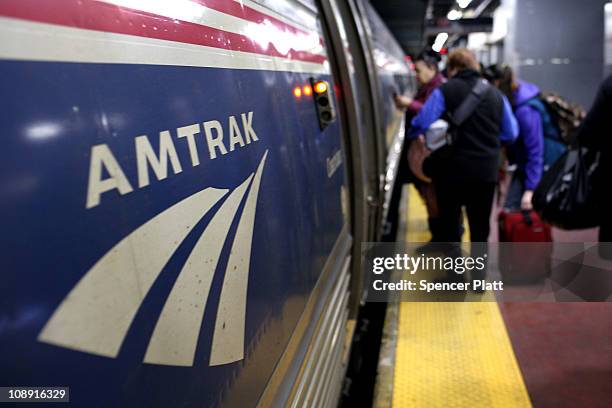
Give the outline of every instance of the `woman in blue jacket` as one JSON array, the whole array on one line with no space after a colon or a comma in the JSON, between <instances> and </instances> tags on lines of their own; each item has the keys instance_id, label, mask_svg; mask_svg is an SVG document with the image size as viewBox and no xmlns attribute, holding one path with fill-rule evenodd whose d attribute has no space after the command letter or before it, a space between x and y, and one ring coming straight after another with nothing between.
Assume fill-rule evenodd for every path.
<instances>
[{"instance_id":1,"label":"woman in blue jacket","mask_svg":"<svg viewBox=\"0 0 612 408\"><path fill-rule=\"evenodd\" d=\"M508 160L511 165L516 165L516 169L513 175L504 206L509 211L521 210L532 210L531 203L533 192L540 181L543 172L544 138L543 123L541 113L530 101L537 100L540 94L540 89L534 84L516 79L510 67L506 65L493 65L486 70L486 75L491 82L505 94L511 104L519 126L519 136L515 143L506 148Z\"/></svg>"}]
</instances>

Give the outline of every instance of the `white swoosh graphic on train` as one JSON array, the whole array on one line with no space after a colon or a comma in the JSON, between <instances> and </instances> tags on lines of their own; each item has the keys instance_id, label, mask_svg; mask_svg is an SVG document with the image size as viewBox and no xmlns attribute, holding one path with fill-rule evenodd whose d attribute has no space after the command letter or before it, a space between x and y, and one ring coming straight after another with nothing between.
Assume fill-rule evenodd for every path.
<instances>
[{"instance_id":1,"label":"white swoosh graphic on train","mask_svg":"<svg viewBox=\"0 0 612 408\"><path fill-rule=\"evenodd\" d=\"M116 358L134 317L155 281L172 255L194 226L230 190L207 188L172 206L137 228L97 261L65 298L39 334L39 341L84 352ZM209 365L227 364L244 358L244 337L247 287L256 204L262 175L267 155L266 150L255 173L251 175L229 195L199 238L175 282L158 320L144 358L145 363L192 367L207 298L223 244L236 213L249 185L249 191L233 242L225 274L217 315Z\"/></svg>"}]
</instances>

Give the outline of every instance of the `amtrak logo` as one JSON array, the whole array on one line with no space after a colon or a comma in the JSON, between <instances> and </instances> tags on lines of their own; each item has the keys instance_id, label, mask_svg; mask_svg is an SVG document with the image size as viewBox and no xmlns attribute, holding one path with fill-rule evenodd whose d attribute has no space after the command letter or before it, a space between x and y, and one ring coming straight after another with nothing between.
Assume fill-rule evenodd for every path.
<instances>
[{"instance_id":1,"label":"amtrak logo","mask_svg":"<svg viewBox=\"0 0 612 408\"><path fill-rule=\"evenodd\" d=\"M228 189L206 188L172 206L145 223L124 238L96 262L61 303L37 338L43 342L80 351L113 358L117 356L135 315L164 266L195 224L218 202L229 193ZM194 359L208 295L224 243L241 202L246 194L245 206L239 220L225 272L215 324L209 365L213 366L235 362L244 359L245 317L250 258L257 199L262 175L267 155L266 150L256 171L230 193L201 235L187 259L174 284L158 319L144 358L144 363L178 366L193 366Z\"/></svg>"}]
</instances>

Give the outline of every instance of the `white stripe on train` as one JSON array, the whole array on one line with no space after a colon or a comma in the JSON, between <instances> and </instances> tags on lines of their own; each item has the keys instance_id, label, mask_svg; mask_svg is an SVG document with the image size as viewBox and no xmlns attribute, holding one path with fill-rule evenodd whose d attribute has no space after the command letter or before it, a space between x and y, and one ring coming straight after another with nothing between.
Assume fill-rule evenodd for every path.
<instances>
[{"instance_id":1,"label":"white stripe on train","mask_svg":"<svg viewBox=\"0 0 612 408\"><path fill-rule=\"evenodd\" d=\"M222 68L326 74L330 73L329 61L320 64L264 55L156 39L47 24L4 17L0 17L0 59L59 62L133 64Z\"/></svg>"},{"instance_id":2,"label":"white stripe on train","mask_svg":"<svg viewBox=\"0 0 612 408\"><path fill-rule=\"evenodd\" d=\"M270 42L282 53L286 53L291 47L295 50L326 56L320 40L319 32L310 30L308 32L296 33L281 29L268 21L259 24L212 9L188 0L180 0L169 2L151 0L144 2L140 0L103 0L103 2L119 6L126 7L174 19L244 35L256 41L265 49ZM291 28L298 28L291 24Z\"/></svg>"},{"instance_id":3,"label":"white stripe on train","mask_svg":"<svg viewBox=\"0 0 612 408\"><path fill-rule=\"evenodd\" d=\"M276 19L285 23L307 31L310 30L320 30L320 26L318 20L316 11L306 6L299 1L293 0L272 0L274 6L274 10L265 5L266 1L259 0L262 4L249 0L232 0L235 2L262 13L267 14ZM282 14L275 10L283 10L286 15Z\"/></svg>"}]
</instances>

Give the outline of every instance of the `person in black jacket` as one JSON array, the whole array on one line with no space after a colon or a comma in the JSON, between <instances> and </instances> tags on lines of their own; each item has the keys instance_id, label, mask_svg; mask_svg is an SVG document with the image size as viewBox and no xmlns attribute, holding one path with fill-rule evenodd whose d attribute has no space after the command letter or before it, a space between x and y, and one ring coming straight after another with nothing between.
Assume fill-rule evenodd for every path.
<instances>
[{"instance_id":1,"label":"person in black jacket","mask_svg":"<svg viewBox=\"0 0 612 408\"><path fill-rule=\"evenodd\" d=\"M452 146L446 146L435 152L427 159L423 167L426 174L433 180L438 198L439 214L441 225L440 242L460 242L457 225L462 207L466 208L472 242L487 242L490 228L489 222L498 174L499 160L502 143L509 144L516 140L518 133L518 126L510 105L505 96L493 86L489 86L484 93L474 111L456 131L456 137ZM472 91L477 81L482 81L479 64L471 51L463 48L452 51L448 57L447 68L451 79L433 92L420 112L413 120L408 136L412 139L426 132L430 125L438 119L448 117L466 98Z\"/></svg>"},{"instance_id":2,"label":"person in black jacket","mask_svg":"<svg viewBox=\"0 0 612 408\"><path fill-rule=\"evenodd\" d=\"M608 180L612 177L612 137L610 134L612 131L612 119L609 118L612 113L612 75L609 75L601 85L595 100L580 128L578 135L579 142L585 146L597 150L601 152L599 174L599 179L603 181ZM601 210L599 236L599 242L612 242L612 213L610 210L612 207L612 195L603 193L599 195L601 201ZM607 253L605 258L609 258Z\"/></svg>"},{"instance_id":3,"label":"person in black jacket","mask_svg":"<svg viewBox=\"0 0 612 408\"><path fill-rule=\"evenodd\" d=\"M439 219L441 225L439 235L440 242L461 242L458 225L462 208L465 207L469 226L471 242L471 255L476 258L486 255L488 238L490 230L490 218L498 174L499 160L502 143L508 144L514 142L518 135L518 126L509 102L499 90L487 83L474 110L460 126L454 130L454 139L452 145L445 146L432 153L423 165L424 174L431 178L434 184L438 201ZM484 81L480 73L480 67L473 53L463 48L452 51L448 57L447 68L450 80L434 91L418 115L413 119L408 138L416 138L425 133L436 120L444 118L448 121L456 110L476 88L477 83ZM487 269L478 271L474 269L470 272L473 280L484 279ZM462 273L451 273L443 280L464 281ZM459 248L453 245L446 255L461 256Z\"/></svg>"}]
</instances>

